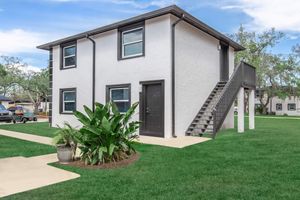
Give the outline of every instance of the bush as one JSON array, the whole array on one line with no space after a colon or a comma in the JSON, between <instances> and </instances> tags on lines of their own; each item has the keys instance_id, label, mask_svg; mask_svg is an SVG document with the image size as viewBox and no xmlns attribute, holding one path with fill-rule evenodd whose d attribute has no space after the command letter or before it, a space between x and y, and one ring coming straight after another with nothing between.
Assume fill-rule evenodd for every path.
<instances>
[{"instance_id":1,"label":"bush","mask_svg":"<svg viewBox=\"0 0 300 200\"><path fill-rule=\"evenodd\" d=\"M93 113L86 105L84 108L86 115L80 112L75 112L75 115L83 125L76 137L80 144L79 147L81 150L81 159L87 164L96 165L102 163L122 160L122 159L126 158L136 151L133 146L133 141L137 136L134 134L139 127L139 121L129 121L134 113L138 103L133 104L126 113L123 114L119 112L115 104L110 102L105 105L98 103L95 104L95 110Z\"/></svg>"}]
</instances>

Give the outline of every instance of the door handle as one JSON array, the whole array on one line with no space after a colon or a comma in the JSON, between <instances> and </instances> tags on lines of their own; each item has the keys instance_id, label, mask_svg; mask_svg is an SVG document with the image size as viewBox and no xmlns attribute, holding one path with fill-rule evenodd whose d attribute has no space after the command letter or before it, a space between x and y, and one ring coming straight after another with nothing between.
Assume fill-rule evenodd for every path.
<instances>
[{"instance_id":1,"label":"door handle","mask_svg":"<svg viewBox=\"0 0 300 200\"><path fill-rule=\"evenodd\" d=\"M149 107L146 107L146 113L150 113L150 111Z\"/></svg>"}]
</instances>

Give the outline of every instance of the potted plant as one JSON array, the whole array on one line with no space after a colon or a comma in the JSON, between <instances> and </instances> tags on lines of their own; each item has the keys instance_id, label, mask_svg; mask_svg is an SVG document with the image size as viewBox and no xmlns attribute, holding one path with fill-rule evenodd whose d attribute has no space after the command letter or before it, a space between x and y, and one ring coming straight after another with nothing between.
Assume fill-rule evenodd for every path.
<instances>
[{"instance_id":1,"label":"potted plant","mask_svg":"<svg viewBox=\"0 0 300 200\"><path fill-rule=\"evenodd\" d=\"M77 143L76 138L77 130L74 128L69 124L65 122L63 127L58 126L59 130L55 133L55 135L53 139L53 144L56 145L57 149L57 155L59 162L63 164L68 163L73 161L76 153Z\"/></svg>"}]
</instances>

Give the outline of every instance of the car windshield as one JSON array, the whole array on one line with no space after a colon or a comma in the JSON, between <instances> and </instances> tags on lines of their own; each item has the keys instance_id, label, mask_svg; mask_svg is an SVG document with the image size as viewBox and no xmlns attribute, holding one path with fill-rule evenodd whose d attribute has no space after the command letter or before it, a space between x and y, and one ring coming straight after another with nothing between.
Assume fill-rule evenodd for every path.
<instances>
[{"instance_id":1,"label":"car windshield","mask_svg":"<svg viewBox=\"0 0 300 200\"><path fill-rule=\"evenodd\" d=\"M6 110L6 109L1 103L0 106L0 111Z\"/></svg>"}]
</instances>

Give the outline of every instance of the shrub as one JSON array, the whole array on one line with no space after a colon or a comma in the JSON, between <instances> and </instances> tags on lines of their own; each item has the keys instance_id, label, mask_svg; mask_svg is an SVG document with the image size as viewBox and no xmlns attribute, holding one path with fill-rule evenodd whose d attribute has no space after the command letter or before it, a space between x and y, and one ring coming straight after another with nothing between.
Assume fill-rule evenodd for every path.
<instances>
[{"instance_id":1,"label":"shrub","mask_svg":"<svg viewBox=\"0 0 300 200\"><path fill-rule=\"evenodd\" d=\"M78 130L77 130L70 125L69 123L65 122L64 125L64 127L56 126L60 129L59 130L55 132L55 135L52 141L53 144L57 146L62 146L69 147L73 148L74 154L74 155L76 154L77 142L76 135L78 135Z\"/></svg>"},{"instance_id":2,"label":"shrub","mask_svg":"<svg viewBox=\"0 0 300 200\"><path fill-rule=\"evenodd\" d=\"M130 119L134 113L138 103L133 104L126 113L123 114L119 112L115 104L110 102L105 105L98 103L95 104L95 110L93 113L86 105L84 108L86 115L80 112L75 112L75 115L84 126L79 131L77 138L80 144L79 148L81 149L81 159L87 164L95 165L101 163L121 160L129 156L136 151L133 146L133 141L137 136L134 134L139 127L139 121L134 121L130 122Z\"/></svg>"}]
</instances>

